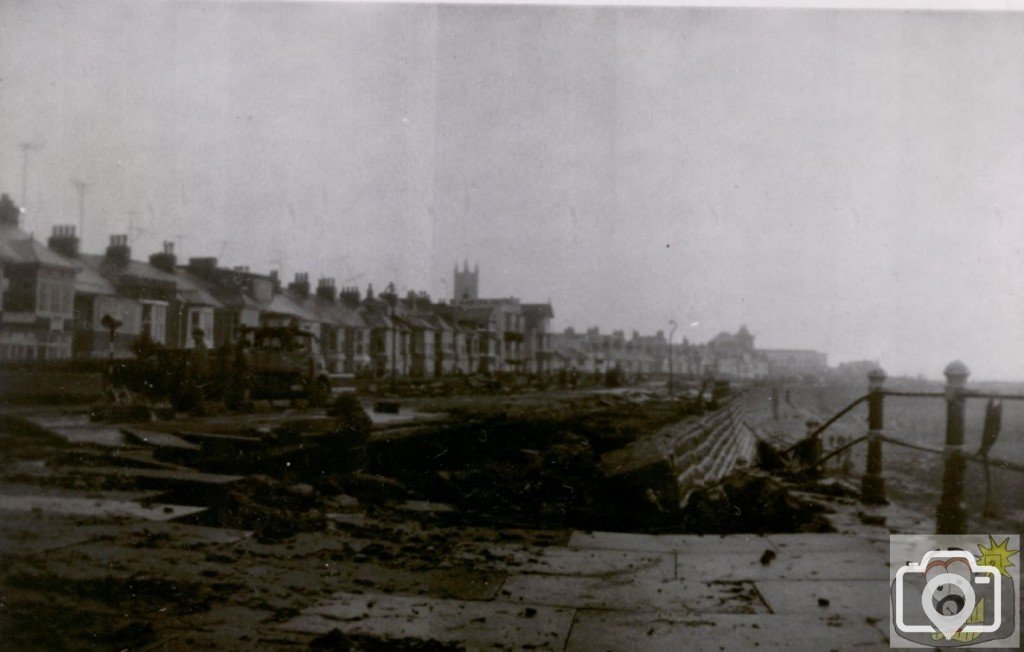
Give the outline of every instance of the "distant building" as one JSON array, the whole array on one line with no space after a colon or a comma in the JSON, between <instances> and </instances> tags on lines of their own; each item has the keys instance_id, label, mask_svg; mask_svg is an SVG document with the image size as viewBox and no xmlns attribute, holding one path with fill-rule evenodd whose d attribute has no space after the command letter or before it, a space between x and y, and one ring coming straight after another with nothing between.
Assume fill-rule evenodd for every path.
<instances>
[{"instance_id":1,"label":"distant building","mask_svg":"<svg viewBox=\"0 0 1024 652\"><path fill-rule=\"evenodd\" d=\"M819 379L825 376L828 372L827 354L811 350L791 349L761 349L760 353L768 363L768 371L770 376L779 378L802 379Z\"/></svg>"},{"instance_id":2,"label":"distant building","mask_svg":"<svg viewBox=\"0 0 1024 652\"><path fill-rule=\"evenodd\" d=\"M721 332L709 341L706 346L709 355L700 357L710 359L701 363L702 367L709 367L718 376L729 378L744 379L762 378L770 373L768 362L754 346L755 339L744 324L735 334ZM704 372L703 368L699 371Z\"/></svg>"},{"instance_id":3,"label":"distant building","mask_svg":"<svg viewBox=\"0 0 1024 652\"><path fill-rule=\"evenodd\" d=\"M315 325L307 328L319 338L322 352L329 371L336 373L353 373L369 363L364 357L367 336L365 324L356 307L342 300L336 289L334 279L327 277L319 279L315 293L311 292L308 273L296 274L294 282L290 284L284 294L302 310L305 321L315 320ZM355 293L358 300L358 289Z\"/></svg>"},{"instance_id":4,"label":"distant building","mask_svg":"<svg viewBox=\"0 0 1024 652\"><path fill-rule=\"evenodd\" d=\"M524 346L524 355L525 369L527 373L543 375L552 371L552 357L553 351L551 343L550 323L554 316L553 308L550 303L536 304L522 304L521 307L525 321Z\"/></svg>"},{"instance_id":5,"label":"distant building","mask_svg":"<svg viewBox=\"0 0 1024 652\"><path fill-rule=\"evenodd\" d=\"M398 317L398 296L392 284L378 296L374 295L372 286L368 287L366 296L361 307L361 317L369 329L370 337L371 374L374 379L397 378L408 377L410 369L410 346L411 332L406 322Z\"/></svg>"},{"instance_id":6,"label":"distant building","mask_svg":"<svg viewBox=\"0 0 1024 652\"><path fill-rule=\"evenodd\" d=\"M272 276L252 273L244 266L230 269L218 267L217 259L212 257L194 257L189 259L185 269L195 278L202 282L207 290L221 305L213 311L213 341L216 346L232 344L238 340L239 329L260 327L262 314L270 304L275 292L275 282ZM175 265L173 243L164 243L164 252L150 257L150 263L166 269L173 269Z\"/></svg>"},{"instance_id":7,"label":"distant building","mask_svg":"<svg viewBox=\"0 0 1024 652\"><path fill-rule=\"evenodd\" d=\"M554 312L550 304L522 304L517 297L481 298L479 294L479 269L476 264L470 272L468 262L464 262L462 270L455 266L452 305L455 309L454 322L468 326L475 332L477 361L474 371L485 374L501 372L522 373L545 373L552 355L547 331Z\"/></svg>"},{"instance_id":8,"label":"distant building","mask_svg":"<svg viewBox=\"0 0 1024 652\"><path fill-rule=\"evenodd\" d=\"M142 305L135 299L119 296L115 285L82 259L79 249L79 240L72 225L55 225L47 247L64 257L76 267L72 352L73 357L80 358L113 356L119 358L131 357L134 351L133 347L142 329ZM155 343L164 344L166 336L166 308L156 313L151 312L146 326L148 334ZM108 316L121 323L112 340L110 331L103 321Z\"/></svg>"},{"instance_id":9,"label":"distant building","mask_svg":"<svg viewBox=\"0 0 1024 652\"><path fill-rule=\"evenodd\" d=\"M590 328L584 333L579 333L569 326L561 333L551 335L552 348L558 369L600 374L613 370L619 370L629 375L646 375L656 372L656 358L649 353L649 344L634 331L631 339L626 339L624 331L618 330L603 335L597 327Z\"/></svg>"},{"instance_id":10,"label":"distant building","mask_svg":"<svg viewBox=\"0 0 1024 652\"><path fill-rule=\"evenodd\" d=\"M864 384L869 373L880 368L880 363L876 360L860 360L840 363L832 370L831 375L838 380Z\"/></svg>"},{"instance_id":11,"label":"distant building","mask_svg":"<svg viewBox=\"0 0 1024 652\"><path fill-rule=\"evenodd\" d=\"M659 330L653 335L641 335L638 331L634 330L631 335L631 341L633 348L642 352L650 359L651 373L668 373L668 343L663 330ZM673 371L679 371L677 366ZM673 359L674 366L677 361Z\"/></svg>"},{"instance_id":12,"label":"distant building","mask_svg":"<svg viewBox=\"0 0 1024 652\"><path fill-rule=\"evenodd\" d=\"M468 265L468 261L464 261L463 269L461 272L456 264L454 272L453 297L453 302L472 301L479 298L479 269L477 264L474 264L474 269L470 271Z\"/></svg>"},{"instance_id":13,"label":"distant building","mask_svg":"<svg viewBox=\"0 0 1024 652\"><path fill-rule=\"evenodd\" d=\"M76 266L62 256L48 249L20 228L19 222L21 210L5 193L0 198L0 360L39 360L67 358L71 356L72 331L74 311Z\"/></svg>"},{"instance_id":14,"label":"distant building","mask_svg":"<svg viewBox=\"0 0 1024 652\"><path fill-rule=\"evenodd\" d=\"M91 322L94 329L107 315L120 321L115 343L118 352L130 349L134 342L144 337L169 348L190 348L194 346L193 331L201 329L207 347L214 347L214 312L222 305L204 286L202 280L177 265L172 251L165 245L164 251L153 255L149 263L132 260L127 235L112 235L105 255L81 254L79 258L84 266L106 279L115 287L115 297L98 296L92 308Z\"/></svg>"}]
</instances>

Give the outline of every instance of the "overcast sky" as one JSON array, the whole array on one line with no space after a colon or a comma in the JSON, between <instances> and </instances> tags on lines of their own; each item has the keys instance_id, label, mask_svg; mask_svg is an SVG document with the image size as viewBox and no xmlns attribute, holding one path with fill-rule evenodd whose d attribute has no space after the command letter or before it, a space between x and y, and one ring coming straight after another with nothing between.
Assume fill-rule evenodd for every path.
<instances>
[{"instance_id":1,"label":"overcast sky","mask_svg":"<svg viewBox=\"0 0 1024 652\"><path fill-rule=\"evenodd\" d=\"M1024 379L1024 14L775 10L297 4L124 4L3 0L0 4L0 188L21 200L21 141L43 144L30 158L25 226L43 239L55 223L78 223L77 197L71 178L88 181L84 249L100 252L112 233L130 233L134 256L144 259L166 239L176 241L179 257L214 255L227 264L334 277L339 284L385 284L449 295L454 261L480 262L482 294L553 302L557 325L652 332L678 320L677 337L700 341L747 323L761 347L812 348L829 353L831 362L878 357L889 372L939 376L946 362L961 357L979 378Z\"/></svg>"}]
</instances>

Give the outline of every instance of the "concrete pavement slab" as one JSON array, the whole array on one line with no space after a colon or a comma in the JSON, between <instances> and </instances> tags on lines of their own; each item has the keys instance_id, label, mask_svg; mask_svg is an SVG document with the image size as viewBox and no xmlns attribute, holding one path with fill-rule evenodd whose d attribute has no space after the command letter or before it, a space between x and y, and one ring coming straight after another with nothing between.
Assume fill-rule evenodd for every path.
<instances>
[{"instance_id":1,"label":"concrete pavement slab","mask_svg":"<svg viewBox=\"0 0 1024 652\"><path fill-rule=\"evenodd\" d=\"M703 535L665 534L661 535L613 532L586 532L574 531L569 540L568 546L573 548L590 549L625 550L656 552L668 552L692 550L696 552L712 551L725 552L735 552L756 551L759 555L766 548L774 548L775 543L766 537L754 534L738 534L725 536Z\"/></svg>"},{"instance_id":2,"label":"concrete pavement slab","mask_svg":"<svg viewBox=\"0 0 1024 652\"><path fill-rule=\"evenodd\" d=\"M647 652L672 652L687 651L788 650L800 649L825 651L860 649L873 650L887 647L887 636L865 621L834 615L822 618L814 615L722 614L691 616L672 614L628 613L581 610L577 615L565 650L575 652L591 652L643 650Z\"/></svg>"},{"instance_id":3,"label":"concrete pavement slab","mask_svg":"<svg viewBox=\"0 0 1024 652\"><path fill-rule=\"evenodd\" d=\"M390 595L338 593L329 600L308 609L281 626L282 630L322 634L337 628L347 634L363 634L391 638L416 638L458 642L470 650L493 649L539 649L562 650L573 620L574 610L570 608L516 605L503 603L435 599Z\"/></svg>"},{"instance_id":4,"label":"concrete pavement slab","mask_svg":"<svg viewBox=\"0 0 1024 652\"><path fill-rule=\"evenodd\" d=\"M489 600L496 597L506 574L496 571L481 571L470 569L409 569L389 567L378 563L325 560L320 561L312 560L297 566L292 560L267 560L255 563L242 560L242 575L247 586L282 587L304 593L333 593L338 592L390 594L464 600Z\"/></svg>"},{"instance_id":5,"label":"concrete pavement slab","mask_svg":"<svg viewBox=\"0 0 1024 652\"><path fill-rule=\"evenodd\" d=\"M622 579L541 575L511 575L505 582L499 594L499 600L516 603L628 611L659 611L682 614L711 613L767 613L767 607L751 582L709 582L668 580Z\"/></svg>"},{"instance_id":6,"label":"concrete pavement slab","mask_svg":"<svg viewBox=\"0 0 1024 652\"><path fill-rule=\"evenodd\" d=\"M754 582L756 587L773 612L777 614L801 614L827 616L834 614L855 617L870 617L882 622L888 618L889 590L887 582L882 580L845 580L839 581L766 580Z\"/></svg>"},{"instance_id":7,"label":"concrete pavement slab","mask_svg":"<svg viewBox=\"0 0 1024 652\"><path fill-rule=\"evenodd\" d=\"M155 521L167 521L202 512L207 508L178 505L155 504L148 506L133 502L98 499L48 496L0 495L0 511L15 512L41 511L60 514L103 517L127 517Z\"/></svg>"},{"instance_id":8,"label":"concrete pavement slab","mask_svg":"<svg viewBox=\"0 0 1024 652\"><path fill-rule=\"evenodd\" d=\"M89 529L76 527L73 521L36 512L24 512L20 513L8 513L3 516L4 525L0 530L0 555L35 554L68 547L88 541L94 535Z\"/></svg>"},{"instance_id":9,"label":"concrete pavement slab","mask_svg":"<svg viewBox=\"0 0 1024 652\"><path fill-rule=\"evenodd\" d=\"M709 555L689 555L684 552L677 553L677 577L683 580L701 580L708 581L716 579L741 580L764 580L768 579L791 580L885 580L888 576L888 559L872 547L865 545L852 551L797 552L781 551L767 563L762 563L761 556L731 554Z\"/></svg>"},{"instance_id":10,"label":"concrete pavement slab","mask_svg":"<svg viewBox=\"0 0 1024 652\"><path fill-rule=\"evenodd\" d=\"M621 575L659 579L673 579L675 570L675 559L672 553L554 547L540 548L498 544L486 546L474 546L472 550L463 550L456 554L456 560L472 563L474 567L491 567L519 574L538 574L607 577Z\"/></svg>"},{"instance_id":11,"label":"concrete pavement slab","mask_svg":"<svg viewBox=\"0 0 1024 652\"><path fill-rule=\"evenodd\" d=\"M841 551L853 550L865 547L865 537L852 534L826 533L787 533L785 534L769 534L766 538L776 544L780 551L812 552Z\"/></svg>"},{"instance_id":12,"label":"concrete pavement slab","mask_svg":"<svg viewBox=\"0 0 1024 652\"><path fill-rule=\"evenodd\" d=\"M54 433L74 444L93 444L113 448L122 447L125 443L125 437L117 427L93 426L86 426L82 427L63 427L51 429Z\"/></svg>"}]
</instances>

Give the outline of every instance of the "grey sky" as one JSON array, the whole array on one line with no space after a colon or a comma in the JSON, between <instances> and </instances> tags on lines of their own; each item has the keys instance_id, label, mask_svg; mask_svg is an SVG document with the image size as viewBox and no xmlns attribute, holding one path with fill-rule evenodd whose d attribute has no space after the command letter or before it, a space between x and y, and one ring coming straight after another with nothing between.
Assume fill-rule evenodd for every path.
<instances>
[{"instance_id":1,"label":"grey sky","mask_svg":"<svg viewBox=\"0 0 1024 652\"><path fill-rule=\"evenodd\" d=\"M980 378L1024 378L1024 221L1024 15L719 9L640 9L317 4L122 4L0 1L0 188L17 196L21 186L20 140L46 141L30 160L27 227L44 238L53 224L78 222L72 176L90 181L85 248L100 251L112 232L131 232L134 254L147 257L165 239L177 240L180 257L216 255L227 264L349 278L449 294L454 260L480 261L483 293L554 302L558 325L657 330L673 317L683 325L676 335L701 341L746 322L762 346L818 348L834 361L878 356L892 373L938 375L947 361L960 356Z\"/></svg>"}]
</instances>

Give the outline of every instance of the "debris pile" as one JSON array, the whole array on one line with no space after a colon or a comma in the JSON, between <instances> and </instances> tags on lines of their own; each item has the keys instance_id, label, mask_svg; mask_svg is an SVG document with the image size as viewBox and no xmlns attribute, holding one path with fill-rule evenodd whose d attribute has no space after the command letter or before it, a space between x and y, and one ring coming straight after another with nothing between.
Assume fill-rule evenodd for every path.
<instances>
[{"instance_id":1,"label":"debris pile","mask_svg":"<svg viewBox=\"0 0 1024 652\"><path fill-rule=\"evenodd\" d=\"M797 532L834 532L823 513L823 508L814 503L801 499L784 483L764 472L740 470L729 475L719 484L693 492L681 514L681 524L685 531L702 534Z\"/></svg>"},{"instance_id":2,"label":"debris pile","mask_svg":"<svg viewBox=\"0 0 1024 652\"><path fill-rule=\"evenodd\" d=\"M323 530L326 524L322 502L309 485L294 485L290 486L265 476L250 476L232 486L222 499L198 517L200 523L245 530L252 530L259 541L267 542L280 541L301 532Z\"/></svg>"}]
</instances>

